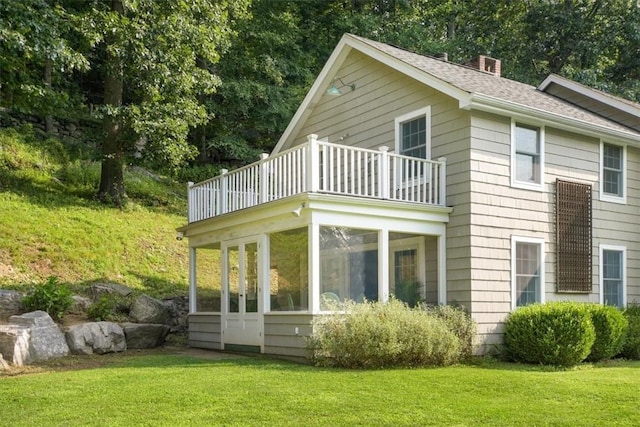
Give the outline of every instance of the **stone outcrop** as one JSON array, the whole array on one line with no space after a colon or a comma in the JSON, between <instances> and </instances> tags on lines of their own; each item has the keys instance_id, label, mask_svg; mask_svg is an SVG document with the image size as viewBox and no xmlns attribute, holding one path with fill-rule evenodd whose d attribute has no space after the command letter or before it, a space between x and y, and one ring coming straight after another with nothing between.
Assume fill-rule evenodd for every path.
<instances>
[{"instance_id":1,"label":"stone outcrop","mask_svg":"<svg viewBox=\"0 0 640 427\"><path fill-rule=\"evenodd\" d=\"M126 341L123 329L118 324L111 322L90 322L76 325L69 327L65 334L68 345L72 353L79 354L91 354L95 353L100 354L125 351L127 347Z\"/></svg>"},{"instance_id":2,"label":"stone outcrop","mask_svg":"<svg viewBox=\"0 0 640 427\"><path fill-rule=\"evenodd\" d=\"M125 323L122 326L126 339L126 345L128 349L137 349L154 348L164 344L166 337L170 330L169 326L162 324L151 324Z\"/></svg>"},{"instance_id":3,"label":"stone outcrop","mask_svg":"<svg viewBox=\"0 0 640 427\"><path fill-rule=\"evenodd\" d=\"M10 367L10 365L4 359L2 354L0 354L0 371L4 370L8 370Z\"/></svg>"},{"instance_id":4,"label":"stone outcrop","mask_svg":"<svg viewBox=\"0 0 640 427\"><path fill-rule=\"evenodd\" d=\"M0 352L3 356L3 360L5 360L16 366L23 366L29 362L29 347L30 331L27 327L15 325L0 325Z\"/></svg>"},{"instance_id":5,"label":"stone outcrop","mask_svg":"<svg viewBox=\"0 0 640 427\"><path fill-rule=\"evenodd\" d=\"M169 324L170 316L166 305L161 301L146 295L140 295L134 302L131 307L129 315L135 323Z\"/></svg>"},{"instance_id":6,"label":"stone outcrop","mask_svg":"<svg viewBox=\"0 0 640 427\"><path fill-rule=\"evenodd\" d=\"M164 299L163 302L169 314L169 319L168 323L171 327L171 333L186 333L188 329L188 325L189 303L187 296L182 297L176 297Z\"/></svg>"},{"instance_id":7,"label":"stone outcrop","mask_svg":"<svg viewBox=\"0 0 640 427\"><path fill-rule=\"evenodd\" d=\"M89 307L93 303L90 299L82 296L76 295L72 295L73 302L69 310L69 314L81 314L86 313Z\"/></svg>"},{"instance_id":8,"label":"stone outcrop","mask_svg":"<svg viewBox=\"0 0 640 427\"><path fill-rule=\"evenodd\" d=\"M92 297L96 302L103 294L117 294L125 297L131 294L132 290L126 286L114 283L102 282L94 283L90 286L90 292Z\"/></svg>"},{"instance_id":9,"label":"stone outcrop","mask_svg":"<svg viewBox=\"0 0 640 427\"><path fill-rule=\"evenodd\" d=\"M11 316L20 314L22 313L21 306L21 301L23 296L20 292L11 290L4 290L0 289L0 321L7 321Z\"/></svg>"},{"instance_id":10,"label":"stone outcrop","mask_svg":"<svg viewBox=\"0 0 640 427\"><path fill-rule=\"evenodd\" d=\"M10 324L29 329L29 334L27 354L22 363L31 363L66 356L69 352L69 348L61 331L57 325L47 313L43 311L36 311L18 315L11 316L9 319ZM0 349L1 353L5 354L4 350Z\"/></svg>"}]
</instances>

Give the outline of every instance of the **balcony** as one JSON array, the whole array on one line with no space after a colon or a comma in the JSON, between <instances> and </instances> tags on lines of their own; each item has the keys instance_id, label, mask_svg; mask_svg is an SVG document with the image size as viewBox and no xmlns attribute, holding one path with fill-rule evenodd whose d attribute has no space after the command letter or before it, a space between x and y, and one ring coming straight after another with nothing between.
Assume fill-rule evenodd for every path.
<instances>
[{"instance_id":1,"label":"balcony","mask_svg":"<svg viewBox=\"0 0 640 427\"><path fill-rule=\"evenodd\" d=\"M425 205L446 206L446 158L441 158L436 161L415 158L389 153L387 147L381 147L376 151L318 141L315 135L309 135L307 143L270 157L264 153L260 161L232 171L223 170L221 175L196 184L189 183L188 194L188 222L192 223L307 192L334 194L355 197L389 200Z\"/></svg>"}]
</instances>

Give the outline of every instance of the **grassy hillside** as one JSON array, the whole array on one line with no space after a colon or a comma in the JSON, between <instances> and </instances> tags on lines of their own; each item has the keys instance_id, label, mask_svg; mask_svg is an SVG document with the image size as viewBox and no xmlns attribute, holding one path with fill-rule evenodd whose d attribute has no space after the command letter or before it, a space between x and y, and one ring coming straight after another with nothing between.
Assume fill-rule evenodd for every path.
<instances>
[{"instance_id":1,"label":"grassy hillside","mask_svg":"<svg viewBox=\"0 0 640 427\"><path fill-rule=\"evenodd\" d=\"M126 168L125 182L130 201L125 209L107 208L94 199L100 172L99 163L91 159L94 150L82 143L64 144L57 139L40 137L27 127L17 130L0 128L0 288L18 288L43 281L53 274L64 282L79 286L99 280L113 281L160 296L186 294L188 283L188 253L186 241L176 241L175 228L186 222L186 187L137 167Z\"/></svg>"}]
</instances>

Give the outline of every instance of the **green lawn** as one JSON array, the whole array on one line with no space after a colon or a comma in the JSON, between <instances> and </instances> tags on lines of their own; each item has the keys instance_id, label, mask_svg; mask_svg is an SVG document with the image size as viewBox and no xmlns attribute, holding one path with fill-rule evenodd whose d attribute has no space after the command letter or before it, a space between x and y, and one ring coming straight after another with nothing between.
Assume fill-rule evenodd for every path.
<instances>
[{"instance_id":1,"label":"green lawn","mask_svg":"<svg viewBox=\"0 0 640 427\"><path fill-rule=\"evenodd\" d=\"M530 426L553 425L589 426L640 426L640 362L617 362L594 367L590 365L562 371L493 362L444 368L406 370L354 371L324 369L258 357L220 360L205 360L183 355L142 355L125 358L98 369L47 372L11 377L0 377L0 425L13 426L74 425L270 425L336 426L341 425L387 425Z\"/></svg>"}]
</instances>

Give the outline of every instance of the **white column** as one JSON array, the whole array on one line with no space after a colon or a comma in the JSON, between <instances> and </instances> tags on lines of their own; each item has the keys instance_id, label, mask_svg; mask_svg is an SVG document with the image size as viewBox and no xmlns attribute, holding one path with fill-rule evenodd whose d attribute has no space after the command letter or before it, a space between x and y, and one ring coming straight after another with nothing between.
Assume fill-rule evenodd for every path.
<instances>
[{"instance_id":1,"label":"white column","mask_svg":"<svg viewBox=\"0 0 640 427\"><path fill-rule=\"evenodd\" d=\"M446 165L447 157L441 157L437 159L441 163L439 169L440 169L439 184L439 199L438 201L440 206L446 206Z\"/></svg>"},{"instance_id":2,"label":"white column","mask_svg":"<svg viewBox=\"0 0 640 427\"><path fill-rule=\"evenodd\" d=\"M261 160L259 168L259 202L260 204L268 202L268 187L269 173L267 164L268 164L267 160L269 156L267 153L261 153Z\"/></svg>"},{"instance_id":3,"label":"white column","mask_svg":"<svg viewBox=\"0 0 640 427\"><path fill-rule=\"evenodd\" d=\"M381 302L386 302L389 300L389 233L388 229L383 229L378 232L379 243L378 241L378 296Z\"/></svg>"},{"instance_id":4,"label":"white column","mask_svg":"<svg viewBox=\"0 0 640 427\"><path fill-rule=\"evenodd\" d=\"M220 190L217 195L218 199L216 204L219 208L220 211L216 213L220 215L227 213L227 207L228 179L226 175L230 172L226 169L221 169L221 179Z\"/></svg>"},{"instance_id":5,"label":"white column","mask_svg":"<svg viewBox=\"0 0 640 427\"><path fill-rule=\"evenodd\" d=\"M437 275L438 279L438 303L444 305L447 303L446 269L447 269L446 256L446 228L442 227L444 228L442 232L438 237L437 241L438 251L438 271Z\"/></svg>"},{"instance_id":6,"label":"white column","mask_svg":"<svg viewBox=\"0 0 640 427\"><path fill-rule=\"evenodd\" d=\"M388 199L390 194L389 165L389 157L388 152L389 148L386 146L382 146L377 149L381 152L379 167L380 166L378 175L379 181L379 197L383 199Z\"/></svg>"},{"instance_id":7,"label":"white column","mask_svg":"<svg viewBox=\"0 0 640 427\"><path fill-rule=\"evenodd\" d=\"M259 303L258 312L262 314L270 311L270 259L269 238L266 233L258 238L258 273L260 278L259 283L259 295L261 296L262 304ZM262 316L262 322L264 319Z\"/></svg>"},{"instance_id":8,"label":"white column","mask_svg":"<svg viewBox=\"0 0 640 427\"><path fill-rule=\"evenodd\" d=\"M197 311L196 290L197 285L196 280L196 247L189 247L189 311L191 315Z\"/></svg>"},{"instance_id":9,"label":"white column","mask_svg":"<svg viewBox=\"0 0 640 427\"><path fill-rule=\"evenodd\" d=\"M309 307L312 313L318 313L320 310L320 246L319 225L313 222L308 226L309 240L309 250L308 254L309 260Z\"/></svg>"},{"instance_id":10,"label":"white column","mask_svg":"<svg viewBox=\"0 0 640 427\"><path fill-rule=\"evenodd\" d=\"M314 134L307 135L308 143L308 150L307 155L308 163L306 171L307 175L306 179L307 187L306 191L311 192L317 192L319 188L320 166L319 148L317 139L318 135Z\"/></svg>"}]
</instances>

